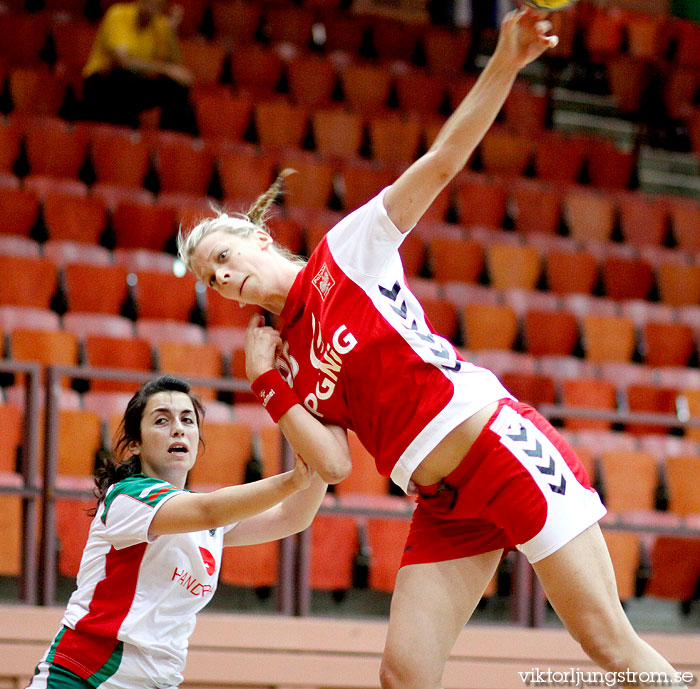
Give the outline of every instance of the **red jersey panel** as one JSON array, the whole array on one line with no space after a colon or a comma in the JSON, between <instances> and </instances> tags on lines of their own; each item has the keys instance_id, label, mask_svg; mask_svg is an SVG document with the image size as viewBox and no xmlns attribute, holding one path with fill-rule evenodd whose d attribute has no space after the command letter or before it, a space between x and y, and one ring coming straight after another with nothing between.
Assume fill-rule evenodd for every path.
<instances>
[{"instance_id":1,"label":"red jersey panel","mask_svg":"<svg viewBox=\"0 0 700 689\"><path fill-rule=\"evenodd\" d=\"M464 360L450 342L436 334L406 283L398 250L404 236L393 224L384 207L382 193L346 217L328 232L295 280L281 316L283 351L276 364L307 409L322 420L354 430L377 464L379 473L390 478L408 493L411 474L426 455L458 424L495 400L511 397L493 373Z\"/></svg>"}]
</instances>

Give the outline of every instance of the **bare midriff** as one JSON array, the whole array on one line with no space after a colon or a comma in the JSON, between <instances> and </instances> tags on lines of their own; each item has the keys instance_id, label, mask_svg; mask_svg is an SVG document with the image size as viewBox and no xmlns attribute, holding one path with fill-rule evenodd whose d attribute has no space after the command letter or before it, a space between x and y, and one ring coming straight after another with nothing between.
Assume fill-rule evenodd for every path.
<instances>
[{"instance_id":1,"label":"bare midriff","mask_svg":"<svg viewBox=\"0 0 700 689\"><path fill-rule=\"evenodd\" d=\"M443 438L439 443L425 458L412 474L412 479L415 484L425 486L437 483L453 471L462 461L490 418L497 408L499 402L493 402L482 409L461 423Z\"/></svg>"}]
</instances>

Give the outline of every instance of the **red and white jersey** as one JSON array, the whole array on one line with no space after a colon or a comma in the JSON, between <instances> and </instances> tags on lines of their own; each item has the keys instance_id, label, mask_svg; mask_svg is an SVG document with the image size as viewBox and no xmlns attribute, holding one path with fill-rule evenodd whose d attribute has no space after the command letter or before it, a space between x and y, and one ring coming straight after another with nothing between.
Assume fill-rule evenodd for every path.
<instances>
[{"instance_id":1,"label":"red and white jersey","mask_svg":"<svg viewBox=\"0 0 700 689\"><path fill-rule=\"evenodd\" d=\"M398 250L405 235L394 226L383 204L384 191L335 225L322 240L294 282L281 315L283 350L276 364L307 409L322 420L354 430L376 462L378 471L408 492L411 475L427 454L457 425L495 400L512 397L492 372L465 361L449 341L436 334L406 282Z\"/></svg>"}]
</instances>

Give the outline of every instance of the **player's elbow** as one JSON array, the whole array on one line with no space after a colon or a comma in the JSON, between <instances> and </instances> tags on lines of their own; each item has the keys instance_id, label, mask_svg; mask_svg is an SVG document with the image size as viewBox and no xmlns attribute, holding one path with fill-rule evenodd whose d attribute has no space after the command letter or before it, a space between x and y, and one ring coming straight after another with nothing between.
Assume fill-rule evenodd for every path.
<instances>
[{"instance_id":1,"label":"player's elbow","mask_svg":"<svg viewBox=\"0 0 700 689\"><path fill-rule=\"evenodd\" d=\"M338 484L350 475L352 467L351 461L349 457L339 457L324 465L323 469L318 471L321 478L325 483L332 484Z\"/></svg>"}]
</instances>

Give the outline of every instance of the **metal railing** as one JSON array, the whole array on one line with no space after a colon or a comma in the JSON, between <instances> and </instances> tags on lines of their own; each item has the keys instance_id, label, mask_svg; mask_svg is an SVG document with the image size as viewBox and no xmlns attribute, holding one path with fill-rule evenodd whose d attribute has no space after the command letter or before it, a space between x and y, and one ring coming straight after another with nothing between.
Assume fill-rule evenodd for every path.
<instances>
[{"instance_id":1,"label":"metal railing","mask_svg":"<svg viewBox=\"0 0 700 689\"><path fill-rule=\"evenodd\" d=\"M36 603L39 592L41 604L55 605L57 578L56 500L60 498L78 498L93 497L91 491L57 486L58 464L59 404L62 381L66 378L86 380L106 380L142 384L158 373L73 366L53 366L45 369L45 396L43 485L40 485L38 434L41 399L40 381L41 369L37 364L15 364L8 362L0 366L0 371L26 374L27 398L22 472L23 487L0 487L0 492L20 494L24 502L24 513L21 588L23 602ZM290 615L305 615L310 613L310 575L311 529L283 540L280 545L280 565L277 592L277 608L280 613ZM544 619L544 597L536 578L525 557L516 552L513 576L512 618L518 625L538 626ZM655 414L571 408L553 405L539 407L544 415L554 419L575 417L601 419L617 423L639 423L669 427L700 426L700 419L681 420L673 414ZM333 495L320 509L321 513L355 516L360 521L371 518L410 519L414 506L400 498L392 501L353 500ZM619 515L603 520L603 528L698 538L700 534L700 523L680 520L672 524L646 524ZM186 377L194 387L206 387L222 392L249 392L248 381L223 378ZM41 531L41 585L38 591L37 544L36 531L39 500L42 508ZM293 467L293 452L285 441L282 445L282 466L286 469Z\"/></svg>"}]
</instances>

